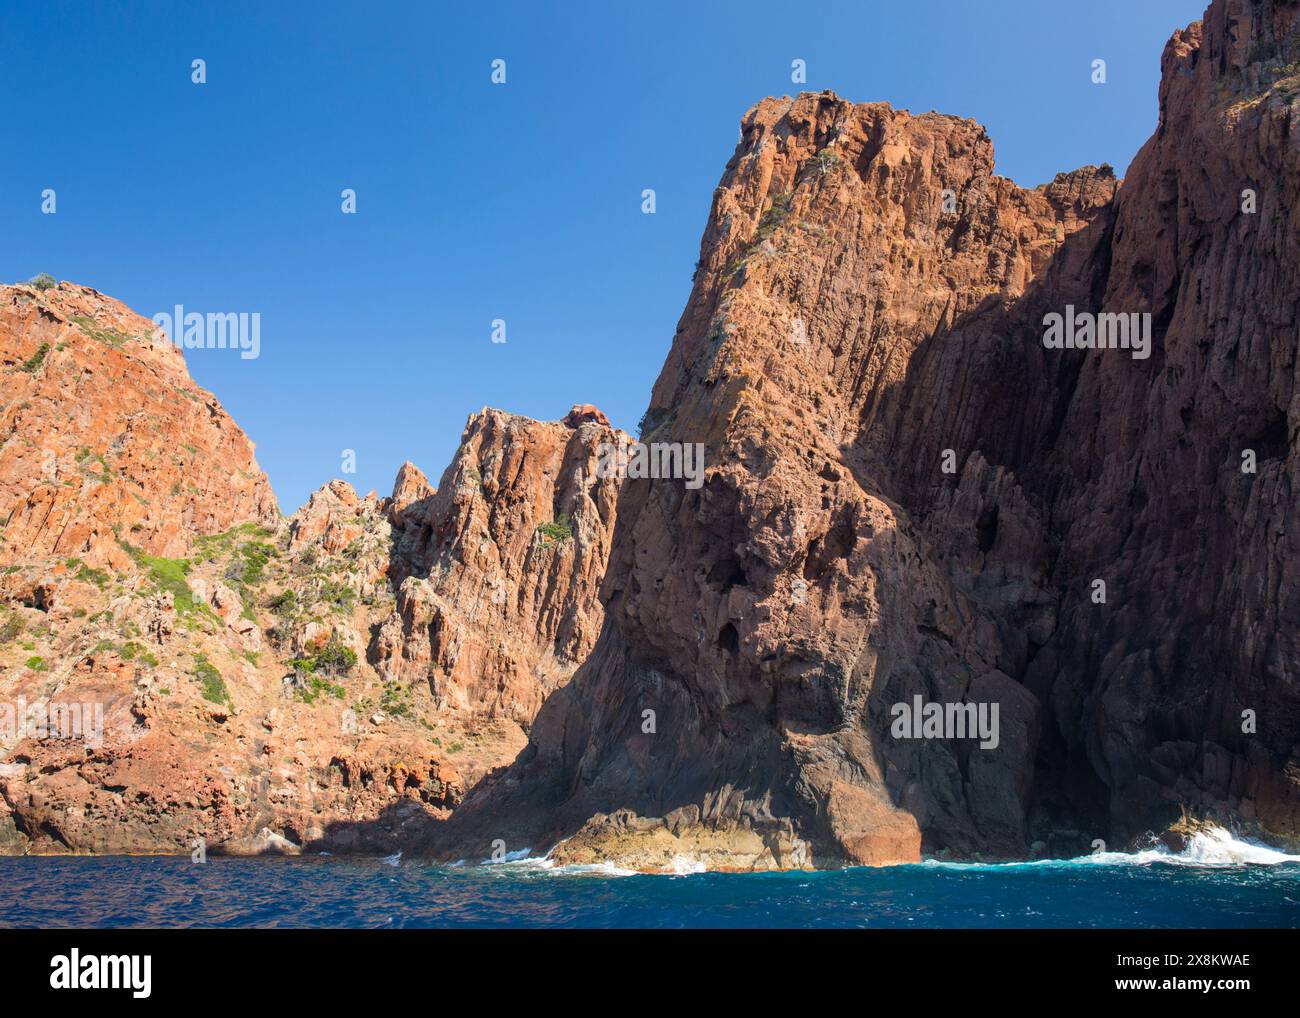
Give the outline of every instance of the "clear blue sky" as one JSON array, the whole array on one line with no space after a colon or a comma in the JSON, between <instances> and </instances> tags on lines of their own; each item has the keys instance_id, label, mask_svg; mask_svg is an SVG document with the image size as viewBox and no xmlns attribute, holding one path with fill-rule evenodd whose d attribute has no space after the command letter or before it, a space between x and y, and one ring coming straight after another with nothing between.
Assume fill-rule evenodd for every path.
<instances>
[{"instance_id":1,"label":"clear blue sky","mask_svg":"<svg viewBox=\"0 0 1300 1018\"><path fill-rule=\"evenodd\" d=\"M0 281L26 279L41 271L98 288L148 316L182 302L189 310L261 312L262 357L246 362L229 350L189 351L189 368L250 434L286 513L340 471L342 449L357 450L356 488L387 493L400 462L410 457L436 480L452 455L468 413L488 404L543 419L558 419L573 402L594 402L631 431L644 409L685 301L712 192L737 140L740 116L761 97L830 88L847 98L974 117L989 128L1000 173L1031 187L1080 164L1110 162L1121 174L1156 123L1159 54L1171 32L1202 16L1205 0L841 3L736 2L596 3L106 3L5 0L0 29L0 94L7 96L0 176ZM342 188L357 190L358 215L340 214ZM58 214L40 214L42 189L57 190ZM507 60L507 85L490 83L492 59ZM206 59L208 84L191 84L192 59ZM807 61L807 85L790 83L792 59ZM641 190L657 190L657 214L641 214ZM508 343L490 343L490 322L506 319ZM1090 62L1107 60L1107 84L1090 83Z\"/></svg>"}]
</instances>

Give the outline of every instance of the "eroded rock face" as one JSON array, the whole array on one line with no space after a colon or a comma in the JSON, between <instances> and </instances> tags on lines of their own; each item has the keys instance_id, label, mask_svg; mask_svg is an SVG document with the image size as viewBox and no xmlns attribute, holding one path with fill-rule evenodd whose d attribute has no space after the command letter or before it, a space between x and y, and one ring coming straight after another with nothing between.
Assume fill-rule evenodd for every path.
<instances>
[{"instance_id":1,"label":"eroded rock face","mask_svg":"<svg viewBox=\"0 0 1300 1018\"><path fill-rule=\"evenodd\" d=\"M331 482L290 520L280 519L246 437L186 374L179 352L149 340L150 323L85 287L0 290L0 511L6 520L0 581L0 703L87 703L103 711L103 741L0 737L0 851L187 851L197 838L226 851L393 850L431 828L435 853L481 859L497 838L569 861L663 871L910 862L925 852L994 856L1078 852L1099 836L1115 846L1188 810L1227 818L1283 841L1300 836L1300 706L1292 545L1300 180L1294 121L1300 4L1219 2L1165 48L1160 125L1121 187L1108 168L1083 168L1030 191L994 175L990 139L976 123L814 94L762 102L749 112L709 214L695 286L644 419L643 443L704 445L705 483L598 475L600 446L624 439L588 404L549 424L487 410L470 418L461 449L436 489L409 463L385 499ZM1151 355L1043 348L1044 314L1077 311L1151 314ZM898 725L899 705L998 709L986 740Z\"/></svg>"},{"instance_id":2,"label":"eroded rock face","mask_svg":"<svg viewBox=\"0 0 1300 1018\"><path fill-rule=\"evenodd\" d=\"M1204 21L1174 35L1163 53L1159 128L1136 158L1118 200L1103 307L1151 311L1156 352L1139 366L1115 357L1085 357L1056 448L1065 485L1053 504L1060 542L1052 579L1063 592L1056 632L1025 677L1056 721L1053 760L1062 759L1062 798L1090 777L1117 831L1129 834L1176 815L1176 806L1258 822L1264 833L1300 837L1300 590L1295 523L1297 399L1297 295L1300 291L1300 152L1294 131L1300 108L1300 3L1211 3ZM1083 595L1092 576L1106 578L1109 594L1104 610ZM1255 472L1242 470L1246 449L1253 454Z\"/></svg>"},{"instance_id":3,"label":"eroded rock face","mask_svg":"<svg viewBox=\"0 0 1300 1018\"><path fill-rule=\"evenodd\" d=\"M269 483L255 461L253 445L213 397L190 380L181 349L155 337L154 323L91 288L65 283L44 291L23 285L0 287L0 371L4 372L0 425L0 519L6 520L0 551L8 562L34 554L78 556L96 566L127 564L118 536L151 555L183 555L190 535L219 533L241 520L274 521L279 513Z\"/></svg>"},{"instance_id":4,"label":"eroded rock face","mask_svg":"<svg viewBox=\"0 0 1300 1018\"><path fill-rule=\"evenodd\" d=\"M595 407L576 407L563 422L540 422L488 409L470 417L459 451L435 491L403 468L388 510L396 531L391 577L398 590L396 612L379 630L370 656L383 676L431 683L438 705L465 716L503 717L528 725L545 697L567 680L595 643L604 614L596 593L604 573L614 529L619 476L597 476L600 446L624 439Z\"/></svg>"},{"instance_id":5,"label":"eroded rock face","mask_svg":"<svg viewBox=\"0 0 1300 1018\"><path fill-rule=\"evenodd\" d=\"M426 685L384 681L364 661L369 634L394 608L386 577L391 530L373 498L361 499L336 481L291 519L270 527L247 521L220 535L191 536L185 558L130 556L122 569L90 566L76 557L26 556L0 584L0 852L190 852L201 843L206 851L231 853L311 850L391 852L434 817L445 816L479 775L511 758L525 742L519 726L483 724L471 731L436 711ZM24 592L42 590L39 603Z\"/></svg>"},{"instance_id":6,"label":"eroded rock face","mask_svg":"<svg viewBox=\"0 0 1300 1018\"><path fill-rule=\"evenodd\" d=\"M180 352L149 339L150 323L91 290L63 283L57 290L5 287L0 312L0 416L8 428L0 453L0 509L8 520L0 585L0 853L244 852L393 852L455 807L469 786L515 757L526 743L524 728L547 690L567 678L600 627L596 590L607 555L615 492L588 476L588 447L608 429L594 423L539 424L488 411L476 416L450 479L482 469L483 481L472 496L453 482L440 502L417 467L403 465L391 498L361 497L342 480L323 486L289 519L281 519L246 438L211 396L190 382ZM480 649L488 619L470 592L436 601L446 633L466 633L460 673L444 643L433 642L453 681L474 661L498 682L460 689L431 684L431 668L377 672L367 657L375 635L398 616L394 587L404 579L442 591L491 562L508 571L511 602L496 609L492 625L529 625L527 632L493 631L491 651ZM565 513L574 536L544 541L535 530Z\"/></svg>"},{"instance_id":7,"label":"eroded rock face","mask_svg":"<svg viewBox=\"0 0 1300 1018\"><path fill-rule=\"evenodd\" d=\"M589 660L538 714L528 748L505 774L484 783L435 839L434 850L460 853L500 836L512 848L657 859L665 832L718 858L729 831L738 868L794 864L752 846L797 837L818 863L913 861L921 851L1023 856L1032 840L1064 853L1164 825L1183 804L1257 823L1273 838L1298 836L1300 695L1293 621L1300 606L1288 531L1294 464L1299 175L1293 132L1297 4L1220 2L1165 49L1160 125L1121 187L1107 167L1081 169L1031 191L994 176L991 142L974 122L848 103L827 92L762 102L745 116L739 145L715 194L695 285L646 415L643 442L704 442L709 472L699 492L671 480L627 480L605 588L607 623ZM1044 314L1077 310L1152 314L1152 353L1044 349ZM968 738L909 738L892 731L896 704L997 705L996 746ZM1257 450L1258 473L1242 474L1245 448ZM1242 213L1244 188L1257 191L1258 212ZM1256 711L1256 732L1243 734L1243 709Z\"/></svg>"}]
</instances>

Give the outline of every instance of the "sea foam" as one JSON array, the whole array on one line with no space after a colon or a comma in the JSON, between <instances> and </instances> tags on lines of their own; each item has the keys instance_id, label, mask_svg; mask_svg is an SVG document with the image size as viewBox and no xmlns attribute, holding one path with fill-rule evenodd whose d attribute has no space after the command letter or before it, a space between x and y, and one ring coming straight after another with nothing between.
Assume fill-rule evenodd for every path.
<instances>
[{"instance_id":1,"label":"sea foam","mask_svg":"<svg viewBox=\"0 0 1300 1018\"><path fill-rule=\"evenodd\" d=\"M977 869L1004 869L1022 867L1050 868L1088 866L1117 867L1162 864L1209 868L1218 868L1261 865L1266 866L1300 862L1300 855L1292 855L1251 840L1238 837L1221 827L1207 823L1202 829L1192 834L1181 851L1175 851L1162 844L1132 852L1103 851L1072 858L996 863L979 863L927 860L920 864L927 867L970 870Z\"/></svg>"}]
</instances>

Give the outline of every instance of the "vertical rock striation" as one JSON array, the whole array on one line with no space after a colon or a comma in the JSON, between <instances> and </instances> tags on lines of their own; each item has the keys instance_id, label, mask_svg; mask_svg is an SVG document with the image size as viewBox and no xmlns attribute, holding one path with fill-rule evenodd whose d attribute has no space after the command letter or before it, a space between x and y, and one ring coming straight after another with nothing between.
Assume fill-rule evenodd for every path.
<instances>
[{"instance_id":1,"label":"vertical rock striation","mask_svg":"<svg viewBox=\"0 0 1300 1018\"><path fill-rule=\"evenodd\" d=\"M1128 839L1190 808L1239 820L1281 839L1300 837L1300 691L1293 621L1300 606L1288 533L1294 461L1299 172L1293 122L1300 83L1300 20L1295 2L1219 2L1165 48L1159 125L1121 187L1108 167L1085 167L1032 190L995 176L989 137L972 121L848 103L829 93L764 100L744 116L741 140L714 196L693 290L650 402L642 440L705 443L709 472L700 491L671 480L626 481L604 591L607 622L589 660L542 708L520 760L469 798L433 847L462 854L496 836L573 862L602 858L652 870L692 852L731 869L913 860L923 851L995 856L1081 849L1093 838ZM1152 351L1045 349L1044 314L1150 314ZM997 744L894 730L895 704L997 705ZM1259 468L1242 472L1248 448Z\"/></svg>"},{"instance_id":2,"label":"vertical rock striation","mask_svg":"<svg viewBox=\"0 0 1300 1018\"><path fill-rule=\"evenodd\" d=\"M488 408L470 417L457 454L435 492L403 467L389 510L396 528L391 577L397 591L396 611L376 634L371 657L385 677L429 681L438 704L466 716L503 717L528 725L547 695L568 679L593 646L604 615L597 594L607 560L615 522L619 478L597 476L599 448L622 438L597 409L576 407L563 422L540 422Z\"/></svg>"},{"instance_id":3,"label":"vertical rock striation","mask_svg":"<svg viewBox=\"0 0 1300 1018\"><path fill-rule=\"evenodd\" d=\"M603 611L596 597L612 534L618 479L594 474L599 445L618 436L595 407L576 407L563 421L540 423L487 409L471 418L462 447L437 492L410 462L400 469L391 498L361 497L344 481L329 482L290 518L282 519L249 441L212 396L191 382L180 350L153 339L152 323L90 289L66 284L0 288L0 519L5 522L0 578L0 853L249 851L393 851L456 806L467 787L520 752L529 723L546 694L567 680L598 634Z\"/></svg>"}]
</instances>

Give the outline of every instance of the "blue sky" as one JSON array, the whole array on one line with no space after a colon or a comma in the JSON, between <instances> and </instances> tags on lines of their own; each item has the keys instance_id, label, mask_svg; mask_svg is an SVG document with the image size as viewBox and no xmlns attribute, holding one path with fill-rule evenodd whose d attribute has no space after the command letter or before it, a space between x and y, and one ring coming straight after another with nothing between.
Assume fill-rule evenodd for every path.
<instances>
[{"instance_id":1,"label":"blue sky","mask_svg":"<svg viewBox=\"0 0 1300 1018\"><path fill-rule=\"evenodd\" d=\"M576 402L595 402L619 425L634 431L686 300L712 192L737 140L740 116L761 97L830 88L846 98L974 117L990 130L1000 173L1030 187L1081 164L1110 162L1121 174L1156 124L1160 52L1171 32L1202 16L1205 0L870 3L685 2L651 3L82 3L6 0L0 34L0 93L8 97L0 173L0 281L46 273L96 287L149 316L182 302L189 310L261 312L262 356L251 361L225 350L189 351L189 368L249 433L286 513L332 476L387 494L399 464L410 457L436 481L455 449L467 414L485 405L554 420ZM40 214L42 189L57 190L58 213ZM356 189L358 214L340 213L342 189ZM1107 84L1091 84L1092 59L1107 60ZM642 189L656 189L657 214L641 214ZM806 60L807 84L791 84L791 60ZM506 59L507 84L490 83L493 59ZM491 321L507 321L507 343L490 342ZM356 474L341 475L342 450L356 450ZM193 59L207 61L207 84L191 83Z\"/></svg>"}]
</instances>

